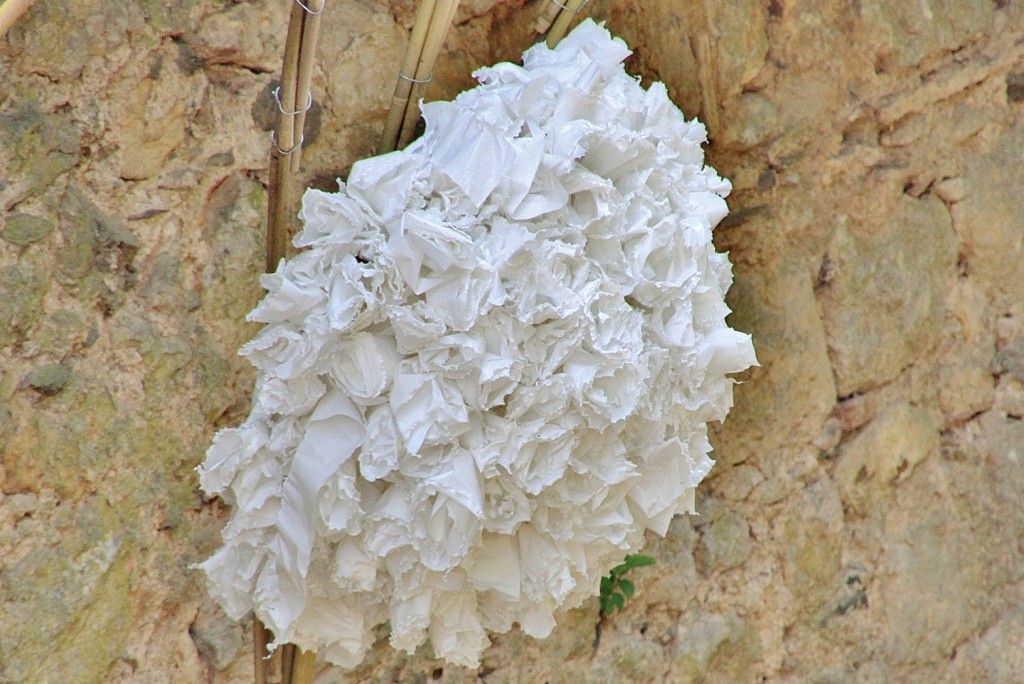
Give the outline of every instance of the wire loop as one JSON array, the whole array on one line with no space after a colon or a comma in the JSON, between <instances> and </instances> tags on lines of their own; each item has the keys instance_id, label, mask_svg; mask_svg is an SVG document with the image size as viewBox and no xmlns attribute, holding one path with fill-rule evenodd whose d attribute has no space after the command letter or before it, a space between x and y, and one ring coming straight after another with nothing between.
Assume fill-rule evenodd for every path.
<instances>
[{"instance_id":1,"label":"wire loop","mask_svg":"<svg viewBox=\"0 0 1024 684\"><path fill-rule=\"evenodd\" d=\"M271 132L272 144L277 153L281 156L287 156L293 153L297 149L301 147L304 141L304 136L300 136L300 139L289 149L285 150L280 147L275 130Z\"/></svg>"},{"instance_id":2,"label":"wire loop","mask_svg":"<svg viewBox=\"0 0 1024 684\"><path fill-rule=\"evenodd\" d=\"M277 104L279 111L286 116L295 116L299 114L307 112L311 109L313 102L312 92L307 93L307 104L303 109L291 111L285 110L280 98L280 86L278 86L273 89L272 94Z\"/></svg>"},{"instance_id":3,"label":"wire loop","mask_svg":"<svg viewBox=\"0 0 1024 684\"><path fill-rule=\"evenodd\" d=\"M296 3L309 15L315 16L321 14L326 6L326 1L321 5L320 9L316 11L312 11L302 0L295 0Z\"/></svg>"},{"instance_id":4,"label":"wire loop","mask_svg":"<svg viewBox=\"0 0 1024 684\"><path fill-rule=\"evenodd\" d=\"M431 82L433 78L432 72L427 78L423 79L418 79L408 76L400 71L399 74L399 78L406 80L413 83L422 84L426 84Z\"/></svg>"},{"instance_id":5,"label":"wire loop","mask_svg":"<svg viewBox=\"0 0 1024 684\"><path fill-rule=\"evenodd\" d=\"M557 0L550 0L551 3L564 10L575 14L579 12L588 4L590 0L584 0L577 8L573 9L562 3Z\"/></svg>"}]
</instances>

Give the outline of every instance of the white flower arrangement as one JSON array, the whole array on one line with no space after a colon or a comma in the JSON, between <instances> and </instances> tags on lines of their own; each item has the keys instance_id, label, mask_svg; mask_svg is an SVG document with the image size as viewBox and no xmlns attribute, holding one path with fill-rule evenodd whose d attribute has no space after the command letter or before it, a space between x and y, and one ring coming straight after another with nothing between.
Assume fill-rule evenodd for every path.
<instances>
[{"instance_id":1,"label":"white flower arrangement","mask_svg":"<svg viewBox=\"0 0 1024 684\"><path fill-rule=\"evenodd\" d=\"M451 101L425 104L426 134L405 150L358 162L338 193L306 192L296 245L306 249L260 281L269 292L249 318L267 325L242 351L259 370L251 413L241 426L218 433L200 470L202 487L234 506L219 550L203 564L212 594L234 619L254 611L281 643L292 642L346 668L357 665L373 642L373 627L389 620L391 645L411 652L428 638L437 657L472 668L489 642L487 632L507 632L515 623L535 638L550 634L557 613L597 594L600 578L642 544L645 528L663 535L673 515L694 509L694 489L711 468L706 423L724 418L732 403L732 374L756 363L750 337L726 327L724 295L731 283L731 264L711 244L711 230L725 215L729 184L703 163L704 127L684 120L660 83L645 90L622 69L626 45L588 19L553 50L538 44L524 54L524 67L504 63L476 73L481 85Z\"/></svg>"}]
</instances>

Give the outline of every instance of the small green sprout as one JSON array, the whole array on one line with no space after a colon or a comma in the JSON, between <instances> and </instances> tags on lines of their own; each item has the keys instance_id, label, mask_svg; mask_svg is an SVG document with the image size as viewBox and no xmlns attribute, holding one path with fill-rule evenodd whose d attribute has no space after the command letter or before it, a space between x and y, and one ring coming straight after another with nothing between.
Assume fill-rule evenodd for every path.
<instances>
[{"instance_id":1,"label":"small green sprout","mask_svg":"<svg viewBox=\"0 0 1024 684\"><path fill-rule=\"evenodd\" d=\"M636 588L633 582L623 577L630 569L640 567L654 565L655 559L648 556L631 554L626 556L623 563L611 569L608 576L602 578L600 584L600 609L603 616L611 615L614 611L624 609L626 599L633 596Z\"/></svg>"}]
</instances>

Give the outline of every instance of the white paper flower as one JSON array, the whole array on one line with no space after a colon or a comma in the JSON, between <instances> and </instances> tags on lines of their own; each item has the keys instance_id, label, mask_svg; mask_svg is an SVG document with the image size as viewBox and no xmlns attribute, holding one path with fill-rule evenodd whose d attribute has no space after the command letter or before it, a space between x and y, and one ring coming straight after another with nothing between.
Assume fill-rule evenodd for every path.
<instances>
[{"instance_id":1,"label":"white paper flower","mask_svg":"<svg viewBox=\"0 0 1024 684\"><path fill-rule=\"evenodd\" d=\"M515 623L540 638L553 629L555 614L595 594L600 577L641 545L645 528L663 534L674 514L693 510L694 489L711 467L705 423L724 418L731 405L731 374L756 363L750 338L726 327L724 295L732 280L729 262L711 243L711 229L725 214L729 184L703 164L704 127L685 120L659 83L645 91L620 66L629 50L588 20L552 50L537 45L524 54L524 67L504 63L477 73L481 85L452 101L425 104L426 133L406 150L358 162L336 195L310 189L303 200L300 254L260 281L269 292L249 318L267 325L242 351L259 370L251 414L242 426L218 433L199 472L203 488L235 506L220 549L203 564L212 593L235 619L253 610L278 639L319 651L337 665L355 667L371 644L373 627L390 620L392 645L411 651L428 639L438 657L473 667L489 642L485 631L506 631Z\"/></svg>"}]
</instances>

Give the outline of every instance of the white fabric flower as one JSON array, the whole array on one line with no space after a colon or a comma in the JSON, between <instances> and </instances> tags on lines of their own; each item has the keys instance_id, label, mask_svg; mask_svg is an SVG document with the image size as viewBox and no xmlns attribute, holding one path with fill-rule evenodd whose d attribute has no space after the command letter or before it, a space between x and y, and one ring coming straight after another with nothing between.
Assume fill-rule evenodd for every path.
<instances>
[{"instance_id":1,"label":"white fabric flower","mask_svg":"<svg viewBox=\"0 0 1024 684\"><path fill-rule=\"evenodd\" d=\"M355 667L370 647L374 626L390 620L392 645L412 651L428 638L437 656L472 668L489 642L485 631L506 631L516 623L534 637L550 633L556 614L595 594L600 577L641 545L645 528L663 535L673 515L694 509L694 489L711 467L705 423L724 418L732 402L728 375L756 363L750 337L727 328L724 295L732 281L728 259L714 251L710 230L725 214L729 184L703 165L704 128L683 118L659 83L645 90L621 68L628 49L599 26L587 20L552 51L539 44L524 54L524 67L504 63L477 73L481 85L452 101L425 104L426 133L408 149L357 163L337 194L307 191L296 245L307 249L260 281L269 292L249 318L267 325L242 351L259 370L251 414L241 426L218 433L199 472L203 488L235 506L220 549L203 564L212 593L235 619L253 610L281 641L319 651L335 664Z\"/></svg>"}]
</instances>

